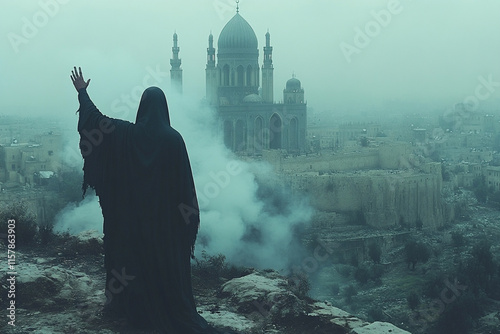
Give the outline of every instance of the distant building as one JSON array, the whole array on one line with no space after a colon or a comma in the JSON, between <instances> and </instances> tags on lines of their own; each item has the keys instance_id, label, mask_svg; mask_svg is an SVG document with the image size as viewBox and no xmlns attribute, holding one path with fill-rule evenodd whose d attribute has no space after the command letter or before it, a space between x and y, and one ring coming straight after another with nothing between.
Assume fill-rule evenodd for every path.
<instances>
[{"instance_id":1,"label":"distant building","mask_svg":"<svg viewBox=\"0 0 500 334\"><path fill-rule=\"evenodd\" d=\"M61 169L61 155L63 144L61 135L50 132L37 136L34 142L26 143L14 143L6 145L0 145L0 182L8 185L10 184L14 185L23 184L34 185L42 179L52 176Z\"/></svg>"},{"instance_id":2,"label":"distant building","mask_svg":"<svg viewBox=\"0 0 500 334\"><path fill-rule=\"evenodd\" d=\"M382 135L380 124L359 122L355 123L350 123L345 123L333 126L329 124L316 124L318 125L308 127L307 134L308 139L312 145L314 150L322 150L320 149L334 150L352 147L359 147L361 137L372 138Z\"/></svg>"},{"instance_id":3,"label":"distant building","mask_svg":"<svg viewBox=\"0 0 500 334\"><path fill-rule=\"evenodd\" d=\"M179 57L179 53L180 49L178 46L178 36L175 32L173 36L173 41L174 45L172 48L172 54L173 58L170 60L171 68L170 72L171 74L171 85L177 92L182 93L182 77L181 60Z\"/></svg>"},{"instance_id":4,"label":"distant building","mask_svg":"<svg viewBox=\"0 0 500 334\"><path fill-rule=\"evenodd\" d=\"M414 140L417 142L421 143L425 143L427 138L427 130L422 128L414 128L413 131Z\"/></svg>"},{"instance_id":5,"label":"distant building","mask_svg":"<svg viewBox=\"0 0 500 334\"><path fill-rule=\"evenodd\" d=\"M274 83L272 54L273 48L270 43L270 32L265 35L266 43L263 49L264 55L263 65L261 69L258 60L259 54L257 37L251 26L239 13L237 8L237 12L221 31L217 45L218 51L216 60L216 50L214 46L214 37L210 33L208 42L206 73L206 99L208 104L216 109L219 119L219 124L226 146L235 152L248 155L261 154L263 150L271 149L284 150L291 153L298 153L306 151L307 107L301 82L295 76L287 81L283 94L283 103L274 103L273 87ZM262 72L262 86L260 76Z\"/></svg>"},{"instance_id":6,"label":"distant building","mask_svg":"<svg viewBox=\"0 0 500 334\"><path fill-rule=\"evenodd\" d=\"M485 177L486 185L491 188L495 191L500 191L500 167L496 166L487 166L485 169L484 173Z\"/></svg>"}]
</instances>

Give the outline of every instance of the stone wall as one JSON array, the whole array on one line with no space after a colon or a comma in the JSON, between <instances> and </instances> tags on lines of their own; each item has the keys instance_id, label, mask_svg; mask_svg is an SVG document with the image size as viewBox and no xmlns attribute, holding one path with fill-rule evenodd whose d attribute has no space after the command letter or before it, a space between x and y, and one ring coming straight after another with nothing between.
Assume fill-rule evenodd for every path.
<instances>
[{"instance_id":1,"label":"stone wall","mask_svg":"<svg viewBox=\"0 0 500 334\"><path fill-rule=\"evenodd\" d=\"M270 163L274 166L276 171L289 173L318 172L346 171L359 170L384 169L398 169L408 167L411 163L409 159L411 148L408 143L378 143L379 147L367 148L359 148L355 151L341 152L330 152L319 155L315 154L304 155L296 157L288 156L283 156L281 152L277 150L267 150L263 151L263 159Z\"/></svg>"},{"instance_id":2,"label":"stone wall","mask_svg":"<svg viewBox=\"0 0 500 334\"><path fill-rule=\"evenodd\" d=\"M395 226L402 222L413 227L419 218L422 222L424 227L437 228L445 223L445 205L441 197L442 180L440 171L432 169L433 173L422 173L411 171L388 171L384 170L372 171L361 171L348 173L316 174L311 173L291 174L282 174L279 182L283 183L292 192L303 192L309 196L311 204L318 210L328 212L362 212L368 225L381 228Z\"/></svg>"}]
</instances>

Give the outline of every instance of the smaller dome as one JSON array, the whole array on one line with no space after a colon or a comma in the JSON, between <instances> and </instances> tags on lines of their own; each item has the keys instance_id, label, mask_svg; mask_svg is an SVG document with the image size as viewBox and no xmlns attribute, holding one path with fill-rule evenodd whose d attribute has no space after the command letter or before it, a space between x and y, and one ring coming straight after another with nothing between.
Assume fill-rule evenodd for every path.
<instances>
[{"instance_id":1,"label":"smaller dome","mask_svg":"<svg viewBox=\"0 0 500 334\"><path fill-rule=\"evenodd\" d=\"M245 96L243 100L243 103L262 103L263 101L262 97L256 94L252 94Z\"/></svg>"},{"instance_id":2,"label":"smaller dome","mask_svg":"<svg viewBox=\"0 0 500 334\"><path fill-rule=\"evenodd\" d=\"M290 79L289 79L286 84L286 89L289 90L300 90L301 88L301 84L300 80L299 80L294 77Z\"/></svg>"}]
</instances>

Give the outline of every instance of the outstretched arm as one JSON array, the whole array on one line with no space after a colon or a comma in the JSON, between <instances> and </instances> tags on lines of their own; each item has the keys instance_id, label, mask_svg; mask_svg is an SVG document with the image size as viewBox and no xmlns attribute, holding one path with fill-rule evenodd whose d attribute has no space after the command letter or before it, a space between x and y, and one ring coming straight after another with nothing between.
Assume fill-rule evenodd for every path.
<instances>
[{"instance_id":1,"label":"outstretched arm","mask_svg":"<svg viewBox=\"0 0 500 334\"><path fill-rule=\"evenodd\" d=\"M72 69L72 75L71 73L70 77L76 90L78 91L82 89L86 89L90 83L91 79L89 79L86 83L84 79L81 68L80 66L78 72L75 66L73 71Z\"/></svg>"},{"instance_id":2,"label":"outstretched arm","mask_svg":"<svg viewBox=\"0 0 500 334\"><path fill-rule=\"evenodd\" d=\"M80 114L78 126L78 131L80 132L85 128L90 131L99 127L99 125L103 118L108 118L99 111L91 100L86 90L90 82L90 79L86 81L84 80L81 68L80 66L78 69L75 66L71 73L71 79L75 88L78 92L78 99L80 103L79 114Z\"/></svg>"}]
</instances>

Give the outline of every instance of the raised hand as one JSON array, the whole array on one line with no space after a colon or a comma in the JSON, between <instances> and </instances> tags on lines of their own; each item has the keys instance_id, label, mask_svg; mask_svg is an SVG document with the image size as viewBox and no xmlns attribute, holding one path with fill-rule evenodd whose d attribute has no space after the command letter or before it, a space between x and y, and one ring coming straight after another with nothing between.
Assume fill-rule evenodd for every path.
<instances>
[{"instance_id":1,"label":"raised hand","mask_svg":"<svg viewBox=\"0 0 500 334\"><path fill-rule=\"evenodd\" d=\"M75 66L73 71L72 69L72 73L70 77L76 90L78 91L81 89L87 88L90 82L90 78L86 83L83 77L81 67L79 67L79 71L78 72Z\"/></svg>"}]
</instances>

